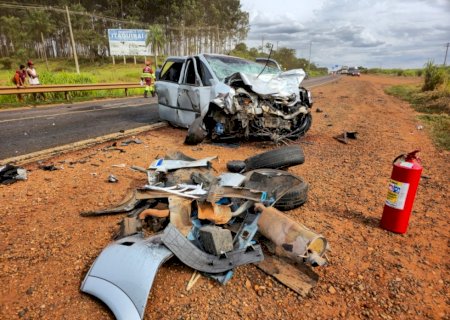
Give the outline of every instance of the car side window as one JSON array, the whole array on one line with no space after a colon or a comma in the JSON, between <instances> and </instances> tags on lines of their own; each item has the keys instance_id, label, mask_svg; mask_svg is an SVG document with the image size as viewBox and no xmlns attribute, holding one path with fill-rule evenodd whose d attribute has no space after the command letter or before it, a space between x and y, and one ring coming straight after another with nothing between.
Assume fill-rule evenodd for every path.
<instances>
[{"instance_id":1,"label":"car side window","mask_svg":"<svg viewBox=\"0 0 450 320\"><path fill-rule=\"evenodd\" d=\"M183 83L185 84L194 85L195 85L195 73L194 66L192 62L192 60L188 60L186 63L185 75Z\"/></svg>"},{"instance_id":2,"label":"car side window","mask_svg":"<svg viewBox=\"0 0 450 320\"><path fill-rule=\"evenodd\" d=\"M182 62L171 61L167 61L164 65L161 71L160 78L160 80L165 81L175 82L178 83L180 77L181 71L183 64Z\"/></svg>"},{"instance_id":3,"label":"car side window","mask_svg":"<svg viewBox=\"0 0 450 320\"><path fill-rule=\"evenodd\" d=\"M204 86L210 86L212 85L211 81L213 77L212 76L211 74L204 63L200 61L201 60L197 57L196 56L197 71L200 76L202 82Z\"/></svg>"}]
</instances>

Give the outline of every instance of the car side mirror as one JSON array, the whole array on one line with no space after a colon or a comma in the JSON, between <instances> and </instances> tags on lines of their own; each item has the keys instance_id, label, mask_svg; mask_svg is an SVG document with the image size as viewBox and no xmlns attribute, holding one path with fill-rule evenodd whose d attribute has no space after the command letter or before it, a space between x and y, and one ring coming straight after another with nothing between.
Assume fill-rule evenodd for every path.
<instances>
[{"instance_id":1,"label":"car side mirror","mask_svg":"<svg viewBox=\"0 0 450 320\"><path fill-rule=\"evenodd\" d=\"M155 72L155 76L156 80L160 80L160 77L161 69L157 69Z\"/></svg>"}]
</instances>

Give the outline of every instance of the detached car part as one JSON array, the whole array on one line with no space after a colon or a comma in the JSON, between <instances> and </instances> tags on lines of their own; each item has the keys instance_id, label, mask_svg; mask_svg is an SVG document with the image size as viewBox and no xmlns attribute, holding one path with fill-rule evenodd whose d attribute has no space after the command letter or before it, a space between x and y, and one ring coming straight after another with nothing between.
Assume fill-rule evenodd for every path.
<instances>
[{"instance_id":1,"label":"detached car part","mask_svg":"<svg viewBox=\"0 0 450 320\"><path fill-rule=\"evenodd\" d=\"M309 186L301 177L283 170L269 169L258 169L246 173L246 179L243 184L243 186L255 189L267 190L268 193L277 193L273 195L277 200L273 205L277 210L286 211L294 209L302 205L307 201L307 197Z\"/></svg>"},{"instance_id":2,"label":"detached car part","mask_svg":"<svg viewBox=\"0 0 450 320\"><path fill-rule=\"evenodd\" d=\"M218 256L206 253L197 247L177 230L173 225L169 224L164 231L162 239L163 243L185 264L194 269L203 272L214 274L222 273L241 265L258 262L262 261L264 257L260 246L256 245L242 249L237 249Z\"/></svg>"},{"instance_id":3,"label":"detached car part","mask_svg":"<svg viewBox=\"0 0 450 320\"><path fill-rule=\"evenodd\" d=\"M252 170L261 168L280 169L292 166L303 164L305 160L303 149L299 146L287 146L267 151L248 158L243 161L237 160L232 160L227 163L227 169L232 172L244 172Z\"/></svg>"},{"instance_id":4,"label":"detached car part","mask_svg":"<svg viewBox=\"0 0 450 320\"><path fill-rule=\"evenodd\" d=\"M259 232L274 243L276 247L276 253L281 256L285 256L299 262L307 262L314 266L322 265L326 265L326 260L322 257L328 248L327 241L322 235L318 234L295 221L276 209L271 207L265 207L260 204L256 204L257 209L261 210L261 215L258 222Z\"/></svg>"},{"instance_id":5,"label":"detached car part","mask_svg":"<svg viewBox=\"0 0 450 320\"><path fill-rule=\"evenodd\" d=\"M149 293L158 270L161 265L172 257L173 253L164 246L161 242L160 234L145 239L141 236L133 236L124 238L111 244L104 249L94 262L81 285L81 291L92 295L98 298L108 306L118 320L136 320L143 319Z\"/></svg>"}]
</instances>

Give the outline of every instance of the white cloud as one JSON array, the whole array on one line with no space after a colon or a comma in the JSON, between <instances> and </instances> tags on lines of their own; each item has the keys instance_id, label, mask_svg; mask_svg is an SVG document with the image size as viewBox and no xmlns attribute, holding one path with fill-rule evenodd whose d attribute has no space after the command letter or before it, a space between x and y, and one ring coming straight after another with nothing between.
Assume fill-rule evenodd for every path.
<instances>
[{"instance_id":1,"label":"white cloud","mask_svg":"<svg viewBox=\"0 0 450 320\"><path fill-rule=\"evenodd\" d=\"M309 44L312 43L312 62L328 67L337 64L410 68L422 66L427 60L432 59L437 63L442 63L445 55L445 44L450 41L450 1L446 0L332 0L312 1L302 0L277 2L272 0L242 0L243 9L250 12L250 30L247 42L249 46L256 47L261 45L262 39L283 46L296 49L298 56L306 57L309 53Z\"/></svg>"}]
</instances>

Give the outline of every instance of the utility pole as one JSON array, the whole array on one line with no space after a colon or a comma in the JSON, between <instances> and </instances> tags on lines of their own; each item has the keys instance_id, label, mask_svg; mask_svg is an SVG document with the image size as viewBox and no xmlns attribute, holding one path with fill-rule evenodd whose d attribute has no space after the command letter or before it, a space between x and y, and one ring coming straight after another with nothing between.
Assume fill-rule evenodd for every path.
<instances>
[{"instance_id":1,"label":"utility pole","mask_svg":"<svg viewBox=\"0 0 450 320\"><path fill-rule=\"evenodd\" d=\"M311 57L311 53L312 41L310 41L309 52L308 67L308 73L310 73Z\"/></svg>"},{"instance_id":2,"label":"utility pole","mask_svg":"<svg viewBox=\"0 0 450 320\"><path fill-rule=\"evenodd\" d=\"M450 43L447 43L446 46L446 52L444 62L444 68L446 66L446 62L448 51L448 50Z\"/></svg>"},{"instance_id":3,"label":"utility pole","mask_svg":"<svg viewBox=\"0 0 450 320\"><path fill-rule=\"evenodd\" d=\"M70 34L71 41L72 45L74 60L75 60L76 70L79 75L80 73L79 66L77 56L75 43L73 35L71 23L70 16L68 8L68 6L66 6L66 9L68 21Z\"/></svg>"},{"instance_id":4,"label":"utility pole","mask_svg":"<svg viewBox=\"0 0 450 320\"><path fill-rule=\"evenodd\" d=\"M264 35L262 35L262 40L261 51L264 52Z\"/></svg>"}]
</instances>

